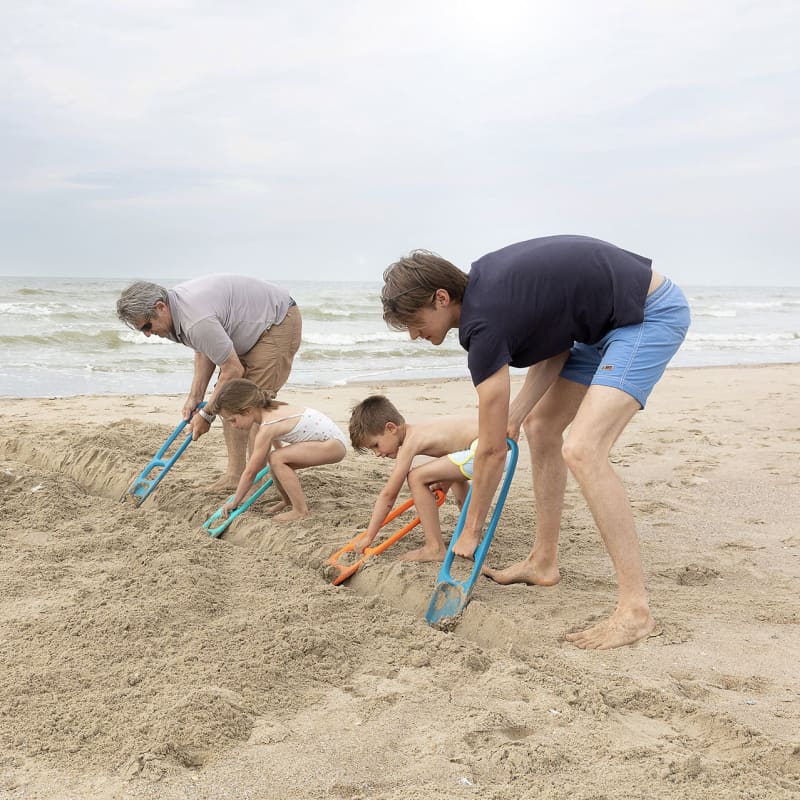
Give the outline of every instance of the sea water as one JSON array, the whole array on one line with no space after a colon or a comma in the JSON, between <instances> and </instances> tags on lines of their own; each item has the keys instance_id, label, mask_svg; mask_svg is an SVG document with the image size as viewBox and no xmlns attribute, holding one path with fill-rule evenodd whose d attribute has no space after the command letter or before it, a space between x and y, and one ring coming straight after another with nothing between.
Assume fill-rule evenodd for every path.
<instances>
[{"instance_id":1,"label":"sea water","mask_svg":"<svg viewBox=\"0 0 800 800\"><path fill-rule=\"evenodd\" d=\"M116 318L115 302L129 280L119 279L1 277L0 282L0 396L46 397L85 394L183 393L189 388L194 356L190 348L129 329ZM453 331L438 348L425 341L412 342L406 333L389 330L381 318L380 282L314 282L274 279L294 296L303 315L303 337L288 386L326 386L362 382L467 377L466 357ZM800 362L800 287L683 287L692 308L693 323L684 345L671 363L672 367ZM165 287L180 282L164 280Z\"/></svg>"}]
</instances>

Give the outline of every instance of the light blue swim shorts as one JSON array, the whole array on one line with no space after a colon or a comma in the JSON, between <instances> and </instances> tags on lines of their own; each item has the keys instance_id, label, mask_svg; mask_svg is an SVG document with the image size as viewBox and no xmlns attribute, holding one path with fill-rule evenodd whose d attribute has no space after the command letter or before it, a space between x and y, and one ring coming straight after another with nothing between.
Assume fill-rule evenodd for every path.
<instances>
[{"instance_id":1,"label":"light blue swim shorts","mask_svg":"<svg viewBox=\"0 0 800 800\"><path fill-rule=\"evenodd\" d=\"M478 439L472 441L469 449L455 452L447 456L450 461L458 466L461 472L467 480L472 480L474 469L474 458L477 447ZM511 455L511 450L507 454L505 466L507 469Z\"/></svg>"},{"instance_id":2,"label":"light blue swim shorts","mask_svg":"<svg viewBox=\"0 0 800 800\"><path fill-rule=\"evenodd\" d=\"M684 340L691 321L688 303L681 289L668 278L646 298L643 322L637 325L626 326L612 330L596 343L591 345L576 342L560 374L564 378L586 386L601 385L620 389L635 398L643 409L650 393Z\"/></svg>"}]
</instances>

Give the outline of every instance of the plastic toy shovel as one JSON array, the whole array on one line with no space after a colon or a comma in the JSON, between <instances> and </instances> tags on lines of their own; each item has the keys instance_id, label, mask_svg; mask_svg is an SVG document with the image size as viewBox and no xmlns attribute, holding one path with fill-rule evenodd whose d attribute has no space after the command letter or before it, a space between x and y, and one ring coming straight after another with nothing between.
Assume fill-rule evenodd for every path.
<instances>
[{"instance_id":1,"label":"plastic toy shovel","mask_svg":"<svg viewBox=\"0 0 800 800\"><path fill-rule=\"evenodd\" d=\"M188 436L171 456L167 456L168 451L182 431L190 421L195 412L194 411L188 420L182 420L169 436L137 478L133 481L119 501L124 502L129 494L134 497L134 503L137 508L147 499L192 441L192 434ZM206 402L200 402L195 411L205 406Z\"/></svg>"},{"instance_id":2,"label":"plastic toy shovel","mask_svg":"<svg viewBox=\"0 0 800 800\"><path fill-rule=\"evenodd\" d=\"M463 506L459 518L436 582L426 615L426 621L431 625L440 624L450 618L454 618L461 614L469 601L476 581L479 576L501 514L515 469L518 456L518 447L515 441L507 439L510 452L506 464L505 473L501 487L488 527L474 554L474 565L468 578L463 581L456 581L449 572L454 560L454 546L464 526L472 494L472 485Z\"/></svg>"},{"instance_id":3,"label":"plastic toy shovel","mask_svg":"<svg viewBox=\"0 0 800 800\"><path fill-rule=\"evenodd\" d=\"M339 585L356 573L368 558L379 554L398 541L420 523L420 516L416 517L396 532L375 546L370 546L365 548L361 557L352 564L340 564L338 559L346 553L354 551L354 543L359 538L360 534L355 537L331 556L326 563L335 567L338 573L332 581L333 585ZM415 505L412 497L410 498L390 512L381 524L382 528ZM437 489L435 493L437 506L441 506L445 499L445 493Z\"/></svg>"},{"instance_id":4,"label":"plastic toy shovel","mask_svg":"<svg viewBox=\"0 0 800 800\"><path fill-rule=\"evenodd\" d=\"M259 487L241 504L237 508L230 512L227 518L222 517L222 506L204 523L202 527L207 530L212 538L218 538L235 519L246 511L273 483L272 476L268 477L270 469L269 464L257 474L253 481L253 487ZM212 523L222 518L222 520L218 525L212 527ZM228 501L232 500L235 495L231 495Z\"/></svg>"}]
</instances>

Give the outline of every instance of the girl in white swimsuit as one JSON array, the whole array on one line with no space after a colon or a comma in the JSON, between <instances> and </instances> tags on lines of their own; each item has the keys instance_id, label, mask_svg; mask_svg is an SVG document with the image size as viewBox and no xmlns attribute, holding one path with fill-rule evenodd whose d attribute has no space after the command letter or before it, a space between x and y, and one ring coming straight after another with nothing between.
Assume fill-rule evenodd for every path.
<instances>
[{"instance_id":1,"label":"girl in white swimsuit","mask_svg":"<svg viewBox=\"0 0 800 800\"><path fill-rule=\"evenodd\" d=\"M346 437L334 422L322 413L313 409L289 405L273 399L256 384L246 379L232 379L224 384L215 400L212 412L220 415L224 422L246 432L257 426L256 436L251 435L251 454L233 497L222 507L224 517L241 504L250 492L255 478L269 460L270 474L283 499L266 509L277 521L293 521L310 515L307 502L295 471L302 468L336 463L342 460L346 453Z\"/></svg>"}]
</instances>

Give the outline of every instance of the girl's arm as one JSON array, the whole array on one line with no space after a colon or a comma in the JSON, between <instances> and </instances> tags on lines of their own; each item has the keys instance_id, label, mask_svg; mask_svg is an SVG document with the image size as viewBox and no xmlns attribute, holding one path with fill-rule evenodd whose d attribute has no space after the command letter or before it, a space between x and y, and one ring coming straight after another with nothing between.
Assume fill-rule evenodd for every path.
<instances>
[{"instance_id":1,"label":"girl's arm","mask_svg":"<svg viewBox=\"0 0 800 800\"><path fill-rule=\"evenodd\" d=\"M253 450L239 481L234 497L223 506L229 512L238 507L246 498L258 473L265 468L274 437L279 433L274 429L283 427L279 425L260 428L256 435Z\"/></svg>"},{"instance_id":2,"label":"girl's arm","mask_svg":"<svg viewBox=\"0 0 800 800\"><path fill-rule=\"evenodd\" d=\"M280 406L281 416L286 416L291 418L260 426L256 435L252 452L240 479L236 492L232 500L226 503L225 507L229 511L233 510L244 501L251 489L253 482L260 471L266 466L273 443L279 446L279 437L292 430L297 423L297 414L302 414L305 409L288 406Z\"/></svg>"}]
</instances>

